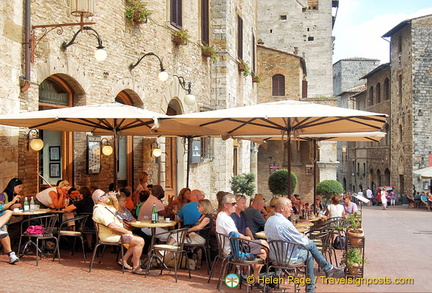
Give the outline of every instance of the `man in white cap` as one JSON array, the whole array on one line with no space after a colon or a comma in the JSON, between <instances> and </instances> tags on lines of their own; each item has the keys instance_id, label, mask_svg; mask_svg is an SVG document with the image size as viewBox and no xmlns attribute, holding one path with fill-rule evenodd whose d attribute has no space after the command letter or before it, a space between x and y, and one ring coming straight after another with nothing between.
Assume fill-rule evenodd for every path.
<instances>
[{"instance_id":1,"label":"man in white cap","mask_svg":"<svg viewBox=\"0 0 432 293\"><path fill-rule=\"evenodd\" d=\"M99 225L99 234L98 236L101 240L109 242L120 242L120 237L122 237L124 244L129 244L129 248L124 256L124 262L119 261L119 266L124 265L125 270L126 269L132 270L132 273L142 275L146 273L140 267L140 260L144 244L143 238L133 235L131 231L125 228L122 221L115 214L117 210L115 207L116 205L117 199L115 195L106 193L100 189L93 191L92 198L95 204L93 212L93 221ZM132 255L133 268L127 262ZM115 205L107 205L111 200Z\"/></svg>"}]
</instances>

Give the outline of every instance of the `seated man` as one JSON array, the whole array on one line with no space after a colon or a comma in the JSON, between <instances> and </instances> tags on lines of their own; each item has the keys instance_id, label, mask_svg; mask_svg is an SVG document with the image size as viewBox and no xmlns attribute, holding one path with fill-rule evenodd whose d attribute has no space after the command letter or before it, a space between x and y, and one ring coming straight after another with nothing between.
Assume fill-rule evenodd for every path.
<instances>
[{"instance_id":1,"label":"seated man","mask_svg":"<svg viewBox=\"0 0 432 293\"><path fill-rule=\"evenodd\" d=\"M253 201L250 207L246 208L243 213L246 219L246 224L249 228L255 237L255 233L259 232L264 230L264 225L265 227L266 220L261 211L265 211L265 202L263 198L261 197L256 197Z\"/></svg>"},{"instance_id":2,"label":"seated man","mask_svg":"<svg viewBox=\"0 0 432 293\"><path fill-rule=\"evenodd\" d=\"M124 255L124 260L123 264L125 269L132 269L132 273L142 275L146 273L140 267L140 260L144 244L143 238L133 235L131 231L124 228L123 223L116 215L116 213L118 206L116 196L107 194L103 191L99 189L93 192L92 198L95 204L93 212L93 218L94 222L100 224L99 234L98 236L101 240L109 242L120 242L120 237L122 237L124 244L129 244L129 248ZM127 262L132 255L133 268ZM107 205L111 198L113 205ZM118 265L122 265L121 260L120 260Z\"/></svg>"},{"instance_id":3,"label":"seated man","mask_svg":"<svg viewBox=\"0 0 432 293\"><path fill-rule=\"evenodd\" d=\"M230 216L231 214L235 213L237 203L235 198L233 194L228 193L221 198L220 203L219 211L216 221L216 232L225 235L232 237L242 237L240 238L251 240L251 237L240 234L233 220ZM261 258L266 259L267 255L266 251L261 248L261 244L253 246L251 244L251 252ZM255 264L253 267L253 272L254 280L258 282L260 270L262 266L261 264ZM230 255L231 249L229 241L226 241L223 249L225 255ZM254 286L259 288L263 288L262 284L256 283L255 282Z\"/></svg>"},{"instance_id":4,"label":"seated man","mask_svg":"<svg viewBox=\"0 0 432 293\"><path fill-rule=\"evenodd\" d=\"M265 233L268 241L277 240L289 241L304 245L309 252L309 256L306 260L307 252L304 248L299 249L297 259L298 263L305 262L307 263L307 276L310 280L310 283L306 285L306 292L314 292L315 287L314 272L314 258L318 264L324 271L327 277L344 277L344 268L333 267L318 250L315 244L304 235L298 232L292 223L288 219L292 212L292 203L288 198L282 197L275 202L275 206L276 214L268 219L265 226ZM272 260L272 251L270 251L270 257Z\"/></svg>"},{"instance_id":5,"label":"seated man","mask_svg":"<svg viewBox=\"0 0 432 293\"><path fill-rule=\"evenodd\" d=\"M3 247L3 251L7 253L9 257L9 264L14 264L19 261L19 259L11 248L11 243L9 235L7 231L7 224L12 215L10 208L12 206L20 201L20 196L16 194L10 202L4 204L0 204L0 242Z\"/></svg>"},{"instance_id":6,"label":"seated man","mask_svg":"<svg viewBox=\"0 0 432 293\"><path fill-rule=\"evenodd\" d=\"M204 198L204 196L200 190L195 189L191 191L190 202L182 206L177 216L180 220L183 220L183 226L189 228L193 227L201 216L202 215L198 210L198 202L199 200Z\"/></svg>"}]
</instances>

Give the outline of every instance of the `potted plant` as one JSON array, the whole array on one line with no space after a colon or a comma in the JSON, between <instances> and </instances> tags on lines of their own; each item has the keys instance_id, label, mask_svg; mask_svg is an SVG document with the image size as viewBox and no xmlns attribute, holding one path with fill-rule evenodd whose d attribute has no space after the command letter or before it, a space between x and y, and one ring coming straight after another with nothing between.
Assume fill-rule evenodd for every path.
<instances>
[{"instance_id":1,"label":"potted plant","mask_svg":"<svg viewBox=\"0 0 432 293\"><path fill-rule=\"evenodd\" d=\"M143 2L140 0L127 0L127 6L125 10L125 16L129 23L133 25L147 22L147 20L148 16L152 14L152 11L146 8L147 3Z\"/></svg>"},{"instance_id":2,"label":"potted plant","mask_svg":"<svg viewBox=\"0 0 432 293\"><path fill-rule=\"evenodd\" d=\"M295 175L292 171L290 175L291 183L291 189L289 193L288 192L288 170L286 169L281 169L274 172L269 176L268 181L268 186L270 191L275 195L288 195L293 193L296 187L298 180L296 175Z\"/></svg>"},{"instance_id":3,"label":"potted plant","mask_svg":"<svg viewBox=\"0 0 432 293\"><path fill-rule=\"evenodd\" d=\"M363 263L363 258L361 252L359 248L349 248L346 254L346 265L348 269L348 274L351 275L358 275Z\"/></svg>"},{"instance_id":4,"label":"potted plant","mask_svg":"<svg viewBox=\"0 0 432 293\"><path fill-rule=\"evenodd\" d=\"M247 77L250 73L250 68L248 63L241 59L239 59L238 67L240 72L243 72L244 77Z\"/></svg>"},{"instance_id":5,"label":"potted plant","mask_svg":"<svg viewBox=\"0 0 432 293\"><path fill-rule=\"evenodd\" d=\"M201 45L202 55L206 57L210 57L214 63L216 60L216 53L213 47L208 45Z\"/></svg>"},{"instance_id":6,"label":"potted plant","mask_svg":"<svg viewBox=\"0 0 432 293\"><path fill-rule=\"evenodd\" d=\"M254 179L255 181L255 175L252 173L245 173L235 176L233 176L230 183L231 183L231 188L234 193L235 194L239 193L251 196L254 194L255 186Z\"/></svg>"},{"instance_id":7,"label":"potted plant","mask_svg":"<svg viewBox=\"0 0 432 293\"><path fill-rule=\"evenodd\" d=\"M351 238L350 241L352 247L360 246L362 242L362 238L360 238L364 236L364 233L361 226L361 215L354 214L350 214L346 220L344 221L348 224L347 233L347 237Z\"/></svg>"},{"instance_id":8,"label":"potted plant","mask_svg":"<svg viewBox=\"0 0 432 293\"><path fill-rule=\"evenodd\" d=\"M181 28L183 29L177 30L173 33L173 42L177 45L186 45L190 36L187 29Z\"/></svg>"},{"instance_id":9,"label":"potted plant","mask_svg":"<svg viewBox=\"0 0 432 293\"><path fill-rule=\"evenodd\" d=\"M252 80L254 83L258 83L261 82L261 76L258 74L254 72L252 72L251 75L252 76Z\"/></svg>"}]
</instances>

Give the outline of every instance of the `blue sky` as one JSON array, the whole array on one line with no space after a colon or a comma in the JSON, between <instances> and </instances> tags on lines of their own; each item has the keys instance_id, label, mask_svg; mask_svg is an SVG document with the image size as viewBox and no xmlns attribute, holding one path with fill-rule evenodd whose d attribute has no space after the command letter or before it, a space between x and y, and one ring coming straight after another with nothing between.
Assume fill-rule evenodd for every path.
<instances>
[{"instance_id":1,"label":"blue sky","mask_svg":"<svg viewBox=\"0 0 432 293\"><path fill-rule=\"evenodd\" d=\"M380 37L398 24L404 20L428 14L432 14L432 0L340 0L339 8L333 33L335 37L335 45L334 49L333 62L337 62L339 59L354 57L361 57L379 59L383 64L389 61L389 49L388 42Z\"/></svg>"}]
</instances>

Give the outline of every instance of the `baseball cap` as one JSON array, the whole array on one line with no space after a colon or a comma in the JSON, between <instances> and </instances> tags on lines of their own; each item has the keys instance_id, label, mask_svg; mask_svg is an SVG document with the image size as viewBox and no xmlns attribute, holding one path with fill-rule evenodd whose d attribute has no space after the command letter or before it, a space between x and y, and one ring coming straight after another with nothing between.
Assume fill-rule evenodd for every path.
<instances>
[{"instance_id":1,"label":"baseball cap","mask_svg":"<svg viewBox=\"0 0 432 293\"><path fill-rule=\"evenodd\" d=\"M105 192L104 191L100 189L96 189L93 193L92 195L92 199L95 204L97 204L99 202L99 198L103 196L104 194L105 196Z\"/></svg>"},{"instance_id":2,"label":"baseball cap","mask_svg":"<svg viewBox=\"0 0 432 293\"><path fill-rule=\"evenodd\" d=\"M65 180L64 180L60 182L58 186L58 187L62 188L63 187L68 187L70 188L71 186L69 182Z\"/></svg>"}]
</instances>

